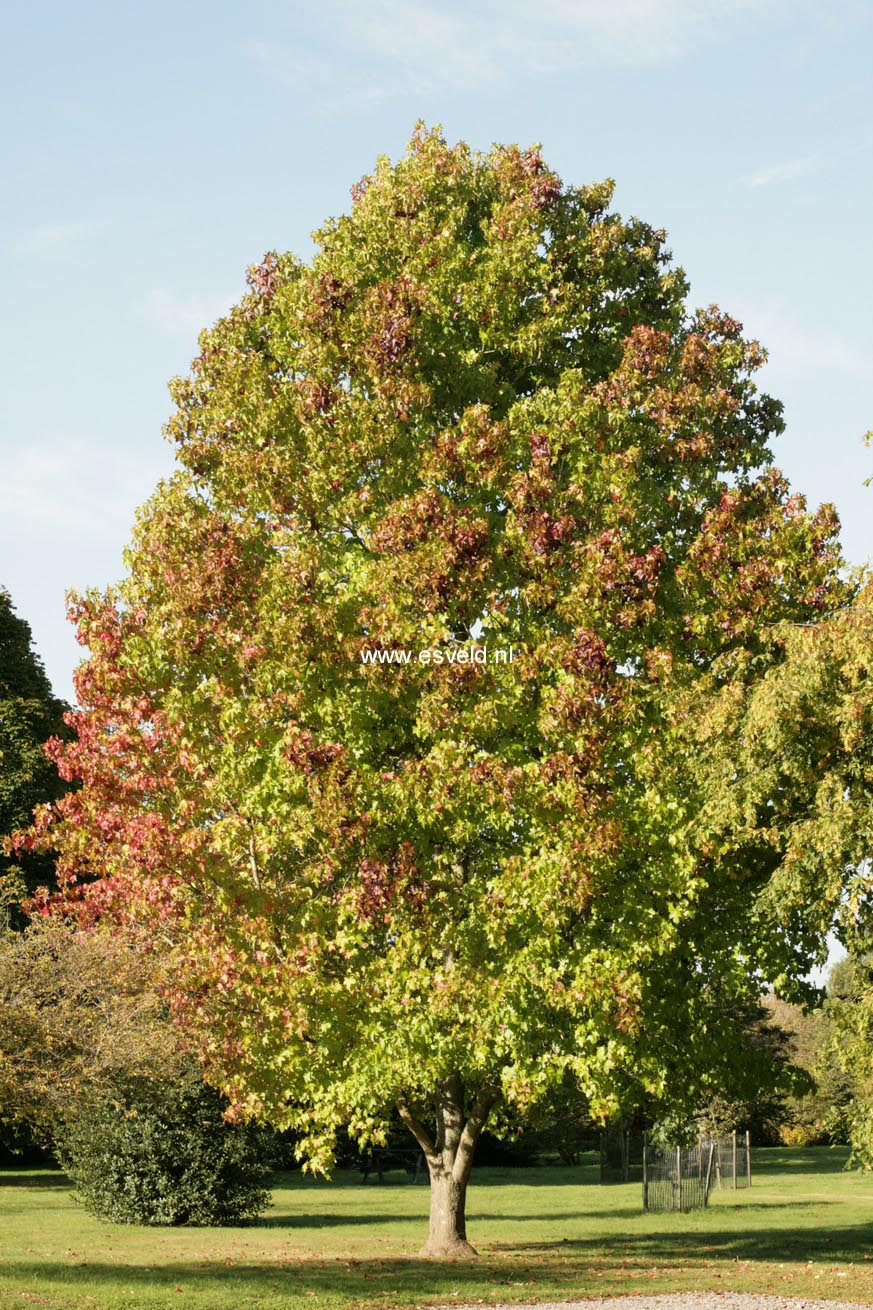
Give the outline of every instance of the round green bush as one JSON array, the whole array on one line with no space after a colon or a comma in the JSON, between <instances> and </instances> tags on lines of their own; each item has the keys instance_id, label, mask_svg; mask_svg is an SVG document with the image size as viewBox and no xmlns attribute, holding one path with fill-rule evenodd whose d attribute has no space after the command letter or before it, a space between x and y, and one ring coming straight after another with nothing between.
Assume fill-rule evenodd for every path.
<instances>
[{"instance_id":1,"label":"round green bush","mask_svg":"<svg viewBox=\"0 0 873 1310\"><path fill-rule=\"evenodd\" d=\"M60 1161L75 1183L78 1197L95 1216L116 1222L152 1225L229 1225L257 1216L269 1202L269 1181L275 1141L272 1133L254 1124L228 1124L222 1116L227 1102L216 1092L195 1078L179 1083L130 1082L122 1089L83 1109L56 1147Z\"/></svg>"}]
</instances>

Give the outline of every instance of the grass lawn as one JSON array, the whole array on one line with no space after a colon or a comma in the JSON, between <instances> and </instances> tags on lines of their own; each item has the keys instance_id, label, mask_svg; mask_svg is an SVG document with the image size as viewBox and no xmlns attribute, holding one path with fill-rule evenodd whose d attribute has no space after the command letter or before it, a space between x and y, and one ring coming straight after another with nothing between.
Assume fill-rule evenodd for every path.
<instances>
[{"instance_id":1,"label":"grass lawn","mask_svg":"<svg viewBox=\"0 0 873 1310\"><path fill-rule=\"evenodd\" d=\"M90 1217L73 1201L67 1181L55 1171L0 1170L0 1303L1 1307L197 1307L203 1310L295 1310L299 1307L404 1307L431 1303L496 1302L698 1288L830 1297L873 1304L873 1178L843 1171L844 1149L780 1149L753 1152L755 1175L752 1191L714 1193L708 1210L685 1215L643 1215L639 1185L598 1185L596 1166L518 1170L481 1169L468 1195L468 1232L480 1253L479 1261L436 1264L415 1257L426 1229L427 1189L393 1173L380 1185L345 1173L326 1183L288 1174L279 1180L272 1209L255 1225L225 1229L154 1229L104 1224Z\"/></svg>"}]
</instances>

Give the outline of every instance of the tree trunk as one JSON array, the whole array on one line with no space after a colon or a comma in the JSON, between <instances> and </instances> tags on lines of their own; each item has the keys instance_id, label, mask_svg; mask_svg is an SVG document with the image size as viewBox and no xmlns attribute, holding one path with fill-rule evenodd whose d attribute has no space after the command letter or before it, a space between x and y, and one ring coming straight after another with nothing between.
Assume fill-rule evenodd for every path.
<instances>
[{"instance_id":1,"label":"tree trunk","mask_svg":"<svg viewBox=\"0 0 873 1310\"><path fill-rule=\"evenodd\" d=\"M472 1167L474 1149L488 1114L496 1099L496 1093L490 1089L481 1089L465 1115L464 1093L460 1078L452 1074L437 1092L435 1133L431 1134L420 1116L403 1097L397 1102L400 1116L421 1147L427 1161L430 1180L430 1220L428 1240L419 1252L423 1257L438 1259L476 1256L476 1251L467 1240L465 1213L466 1191Z\"/></svg>"},{"instance_id":2,"label":"tree trunk","mask_svg":"<svg viewBox=\"0 0 873 1310\"><path fill-rule=\"evenodd\" d=\"M470 1257L478 1254L467 1240L466 1233L465 1208L467 1180L458 1181L449 1173L439 1170L430 1174L430 1211L429 1236L419 1255L430 1258Z\"/></svg>"}]
</instances>

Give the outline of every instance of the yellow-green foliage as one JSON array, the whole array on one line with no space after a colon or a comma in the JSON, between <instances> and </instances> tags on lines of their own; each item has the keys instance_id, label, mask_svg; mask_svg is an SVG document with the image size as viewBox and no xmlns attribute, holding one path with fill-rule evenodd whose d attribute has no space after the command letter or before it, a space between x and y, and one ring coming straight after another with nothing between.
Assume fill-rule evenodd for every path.
<instances>
[{"instance_id":1,"label":"yellow-green foliage","mask_svg":"<svg viewBox=\"0 0 873 1310\"><path fill-rule=\"evenodd\" d=\"M693 1099L731 1053L731 1006L770 976L803 973L819 942L767 901L773 852L735 859L702 824L686 695L702 684L711 695L734 667L769 658L762 628L817 618L843 596L833 510L810 513L770 465L770 438L781 429L780 406L753 383L764 352L716 307L693 312L660 230L611 211L612 184L565 186L534 148L497 147L482 156L420 128L397 164L384 159L355 191L350 212L321 227L311 262L272 253L250 271L248 294L202 338L189 376L173 383L178 471L140 512L122 587L80 599L77 619L91 656L79 676L77 738L58 758L81 787L40 823L39 836L59 849L62 876L169 947L178 1015L200 1032L204 1056L244 1112L263 1110L297 1130L310 1162L327 1166L336 1125L377 1140L394 1105L422 1139L435 1106L469 1143L501 1103L522 1111L571 1074L598 1116L619 1110L628 1087ZM465 659L469 646L514 649L512 664ZM410 649L410 663L367 664L365 651ZM423 647L442 649L442 663L417 658ZM453 1154L432 1142L432 1168Z\"/></svg>"}]
</instances>

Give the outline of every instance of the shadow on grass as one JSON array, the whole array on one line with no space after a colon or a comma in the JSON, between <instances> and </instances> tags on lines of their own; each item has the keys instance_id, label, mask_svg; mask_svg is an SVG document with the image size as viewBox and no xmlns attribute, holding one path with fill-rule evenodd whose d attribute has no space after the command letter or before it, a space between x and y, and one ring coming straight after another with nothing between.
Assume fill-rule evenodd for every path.
<instances>
[{"instance_id":1,"label":"shadow on grass","mask_svg":"<svg viewBox=\"0 0 873 1310\"><path fill-rule=\"evenodd\" d=\"M256 1221L258 1227L300 1230L351 1226L392 1225L399 1221L426 1224L426 1216L387 1214L372 1212L351 1215L339 1212L309 1213L303 1215L273 1214L267 1212ZM616 1219L631 1220L644 1217L641 1203L639 1207L613 1208L596 1210L586 1206L562 1212L549 1210L547 1217L549 1221L561 1222L585 1219ZM468 1222L472 1225L489 1222L520 1223L543 1220L543 1211L496 1213L480 1211L471 1204L468 1208ZM801 1205L815 1205L803 1201Z\"/></svg>"},{"instance_id":2,"label":"shadow on grass","mask_svg":"<svg viewBox=\"0 0 873 1310\"><path fill-rule=\"evenodd\" d=\"M380 1225L384 1228L406 1218L395 1214L378 1213L374 1211L354 1215L340 1212L308 1213L303 1215L273 1214L267 1212L254 1221L254 1225L260 1228L314 1229L353 1226L363 1226ZM417 1218L412 1215L412 1222Z\"/></svg>"},{"instance_id":3,"label":"shadow on grass","mask_svg":"<svg viewBox=\"0 0 873 1310\"><path fill-rule=\"evenodd\" d=\"M646 1264L656 1264L665 1258L696 1259L736 1259L740 1261L779 1262L795 1259L811 1260L862 1259L870 1253L871 1225L865 1222L850 1226L797 1229L787 1225L764 1230L757 1228L722 1230L675 1231L655 1233L640 1232L614 1240L608 1237L573 1239L563 1239L559 1245L562 1250L584 1255L594 1250L615 1252L631 1243L634 1257ZM557 1249L554 1242L513 1243L513 1251L547 1254Z\"/></svg>"},{"instance_id":4,"label":"shadow on grass","mask_svg":"<svg viewBox=\"0 0 873 1310\"><path fill-rule=\"evenodd\" d=\"M73 1185L70 1179L62 1172L58 1170L47 1171L44 1169L39 1171L4 1169L0 1171L0 1188L15 1187L34 1189L70 1189Z\"/></svg>"},{"instance_id":5,"label":"shadow on grass","mask_svg":"<svg viewBox=\"0 0 873 1310\"><path fill-rule=\"evenodd\" d=\"M480 1260L433 1262L416 1257L376 1259L279 1259L274 1262L228 1264L209 1261L137 1266L86 1262L49 1265L34 1261L6 1262L4 1277L32 1287L61 1285L71 1290L88 1286L108 1292L112 1289L147 1288L153 1294L180 1288L195 1292L295 1295L319 1294L374 1301L388 1293L414 1293L416 1299L450 1295L460 1282L466 1295L510 1285L514 1288L543 1284L559 1291L622 1285L650 1274L654 1266L665 1272L673 1261L688 1264L738 1260L751 1266L802 1258L806 1260L825 1259L829 1264L858 1258L869 1249L869 1226L861 1224L823 1234L815 1231L802 1236L785 1231L763 1235L759 1230L707 1233L705 1244L699 1235L677 1233L635 1238L632 1243L587 1240L500 1246L482 1251Z\"/></svg>"},{"instance_id":6,"label":"shadow on grass","mask_svg":"<svg viewBox=\"0 0 873 1310\"><path fill-rule=\"evenodd\" d=\"M599 1168L586 1166L544 1166L529 1170L483 1166L478 1170L474 1169L470 1186L474 1188L505 1187L538 1189L563 1186L581 1187L599 1184ZM405 1191L427 1195L428 1182L415 1183L407 1174L385 1174L381 1184L372 1176L365 1184L359 1176L335 1171L330 1180L281 1171L276 1174L276 1185L294 1191L318 1191L339 1186L373 1194L380 1190ZM604 1184L605 1191L612 1184Z\"/></svg>"},{"instance_id":7,"label":"shadow on grass","mask_svg":"<svg viewBox=\"0 0 873 1310\"><path fill-rule=\"evenodd\" d=\"M127 1289L146 1286L151 1293L182 1289L201 1292L305 1295L311 1293L370 1300L389 1293L414 1292L417 1299L448 1295L461 1282L467 1295L511 1284L514 1288L544 1284L558 1290L625 1285L627 1280L649 1276L655 1267L666 1273L675 1264L688 1271L698 1264L738 1262L751 1267L797 1261L824 1261L830 1264L861 1260L870 1250L870 1227L867 1223L799 1232L787 1225L766 1232L758 1228L696 1232L638 1233L612 1240L602 1236L553 1242L491 1244L482 1247L480 1260L432 1262L414 1256L383 1258L297 1258L277 1256L276 1260L234 1263L212 1260L135 1265L88 1262L47 1264L37 1261L9 1261L4 1264L5 1280L18 1280L30 1287L63 1285L68 1288Z\"/></svg>"},{"instance_id":8,"label":"shadow on grass","mask_svg":"<svg viewBox=\"0 0 873 1310\"><path fill-rule=\"evenodd\" d=\"M473 1197L467 1208L468 1224L474 1225L488 1221L521 1222L544 1220L555 1221L621 1220L626 1221L642 1220L646 1217L641 1200L638 1206L597 1208L582 1204L578 1209L562 1212L549 1210L546 1215L537 1211L526 1213L515 1209L512 1213L489 1213L476 1209ZM786 1200L782 1198L743 1205L741 1212L744 1216L756 1211L770 1214L776 1210L784 1210L789 1206L794 1211L809 1209L821 1210L826 1206L842 1204L839 1200ZM618 1240L610 1233L604 1240L609 1241Z\"/></svg>"}]
</instances>

